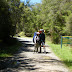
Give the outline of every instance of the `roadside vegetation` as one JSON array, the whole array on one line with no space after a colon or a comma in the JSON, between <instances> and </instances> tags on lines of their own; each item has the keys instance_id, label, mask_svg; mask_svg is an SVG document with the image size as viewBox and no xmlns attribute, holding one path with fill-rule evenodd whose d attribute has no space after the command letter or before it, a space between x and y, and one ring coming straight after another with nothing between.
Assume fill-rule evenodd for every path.
<instances>
[{"instance_id":1,"label":"roadside vegetation","mask_svg":"<svg viewBox=\"0 0 72 72\"><path fill-rule=\"evenodd\" d=\"M61 49L61 44L53 44L50 38L51 37L47 37L46 39L47 43L50 47L50 49L54 52L56 56L58 56L69 69L72 70L72 47L71 49L70 45L64 44L63 45Z\"/></svg>"},{"instance_id":2,"label":"roadside vegetation","mask_svg":"<svg viewBox=\"0 0 72 72\"><path fill-rule=\"evenodd\" d=\"M3 42L0 42L0 57L11 57L18 51L20 46L21 46L21 43L15 38L10 38L5 41Z\"/></svg>"},{"instance_id":3,"label":"roadside vegetation","mask_svg":"<svg viewBox=\"0 0 72 72\"><path fill-rule=\"evenodd\" d=\"M65 35L71 36L72 34L72 0L42 0L42 1L41 5L40 3L36 4L30 4L29 0L26 0L26 5L24 2L20 2L20 0L0 0L0 16L1 14L0 19L0 40L6 39L7 37L11 36L13 37L14 35L19 33L22 32L21 35L24 31L24 35L29 37L33 36L34 32L39 30L39 29L43 28L47 34L48 35L52 36L51 37L52 43L57 44L61 43L60 42L60 38L61 34L63 36L67 36Z\"/></svg>"}]
</instances>

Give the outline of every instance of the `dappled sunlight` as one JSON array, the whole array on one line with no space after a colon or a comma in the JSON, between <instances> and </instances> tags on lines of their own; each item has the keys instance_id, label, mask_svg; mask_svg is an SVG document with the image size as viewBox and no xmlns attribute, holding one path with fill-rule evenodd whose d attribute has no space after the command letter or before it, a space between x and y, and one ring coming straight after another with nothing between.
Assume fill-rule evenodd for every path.
<instances>
[{"instance_id":1,"label":"dappled sunlight","mask_svg":"<svg viewBox=\"0 0 72 72\"><path fill-rule=\"evenodd\" d=\"M0 72L36 72L71 72L67 69L70 68L72 71L72 0L0 0ZM69 43L70 45L69 47L68 45ZM38 35L39 37L39 38L37 37ZM66 44L68 44L67 45L63 45ZM35 35L35 39L34 37ZM35 40L36 39L38 40ZM35 41L37 42L34 42ZM40 48L37 48L38 47Z\"/></svg>"},{"instance_id":2,"label":"dappled sunlight","mask_svg":"<svg viewBox=\"0 0 72 72\"><path fill-rule=\"evenodd\" d=\"M56 71L60 72L64 71L65 68L66 72L68 70L64 67L62 66L65 66L61 63L64 63L58 59L50 50L47 46L46 49L46 53L43 52L43 47L42 49L42 53L35 53L33 52L34 48L34 43L33 45L32 39L29 38L29 41L27 37L27 39L25 38L20 38L22 39L18 38L20 39L16 38L22 43L22 46L21 46L16 54L13 55L15 56L6 59L6 58L1 60L0 63L2 66L0 70L1 71L7 71L14 72L12 71L18 72L25 71L25 72L29 71L33 72L31 71L39 71L37 72L44 71Z\"/></svg>"}]
</instances>

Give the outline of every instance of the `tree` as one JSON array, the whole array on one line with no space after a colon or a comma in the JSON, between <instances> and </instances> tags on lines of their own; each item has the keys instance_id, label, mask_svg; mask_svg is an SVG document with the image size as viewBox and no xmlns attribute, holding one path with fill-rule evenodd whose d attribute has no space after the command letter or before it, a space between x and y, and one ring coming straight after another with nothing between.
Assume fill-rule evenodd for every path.
<instances>
[{"instance_id":1,"label":"tree","mask_svg":"<svg viewBox=\"0 0 72 72\"><path fill-rule=\"evenodd\" d=\"M13 28L15 28L15 29L13 29L12 31L14 30L15 33L14 33L15 34L16 32L18 33L20 31L20 18L21 18L21 12L22 11L21 8L19 8L19 5L20 5L20 0L7 0L8 3L10 7L10 13L11 13L11 16L10 16L12 21L12 26L13 26ZM19 27L17 28L17 27ZM16 30L16 31L15 31Z\"/></svg>"},{"instance_id":2,"label":"tree","mask_svg":"<svg viewBox=\"0 0 72 72\"><path fill-rule=\"evenodd\" d=\"M67 35L71 35L72 37L72 13L67 17L65 30Z\"/></svg>"},{"instance_id":3,"label":"tree","mask_svg":"<svg viewBox=\"0 0 72 72\"><path fill-rule=\"evenodd\" d=\"M8 3L4 0L0 0L0 39L4 39L9 37L10 35L12 24L10 16L9 7Z\"/></svg>"}]
</instances>

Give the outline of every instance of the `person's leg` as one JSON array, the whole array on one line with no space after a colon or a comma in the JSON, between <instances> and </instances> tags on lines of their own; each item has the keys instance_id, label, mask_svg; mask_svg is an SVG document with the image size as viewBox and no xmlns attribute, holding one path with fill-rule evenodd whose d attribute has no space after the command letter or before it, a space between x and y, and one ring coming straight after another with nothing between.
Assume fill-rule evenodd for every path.
<instances>
[{"instance_id":1,"label":"person's leg","mask_svg":"<svg viewBox=\"0 0 72 72\"><path fill-rule=\"evenodd\" d=\"M39 44L37 43L36 42L36 47L35 48L36 52L38 52L38 48Z\"/></svg>"},{"instance_id":2,"label":"person's leg","mask_svg":"<svg viewBox=\"0 0 72 72\"><path fill-rule=\"evenodd\" d=\"M36 47L36 52L38 52L38 47Z\"/></svg>"},{"instance_id":3,"label":"person's leg","mask_svg":"<svg viewBox=\"0 0 72 72\"><path fill-rule=\"evenodd\" d=\"M45 54L46 53L46 49L45 46L43 46L44 50Z\"/></svg>"},{"instance_id":4,"label":"person's leg","mask_svg":"<svg viewBox=\"0 0 72 72\"><path fill-rule=\"evenodd\" d=\"M38 53L38 48L41 46L39 45L41 44L37 43L37 51Z\"/></svg>"},{"instance_id":5,"label":"person's leg","mask_svg":"<svg viewBox=\"0 0 72 72\"><path fill-rule=\"evenodd\" d=\"M41 42L40 44L40 54L41 52Z\"/></svg>"},{"instance_id":6,"label":"person's leg","mask_svg":"<svg viewBox=\"0 0 72 72\"><path fill-rule=\"evenodd\" d=\"M34 46L34 51L35 53L36 44Z\"/></svg>"},{"instance_id":7,"label":"person's leg","mask_svg":"<svg viewBox=\"0 0 72 72\"><path fill-rule=\"evenodd\" d=\"M37 42L36 51L37 53L38 51L38 44Z\"/></svg>"},{"instance_id":8,"label":"person's leg","mask_svg":"<svg viewBox=\"0 0 72 72\"><path fill-rule=\"evenodd\" d=\"M46 52L45 43L43 41L42 43L44 50L44 52Z\"/></svg>"}]
</instances>

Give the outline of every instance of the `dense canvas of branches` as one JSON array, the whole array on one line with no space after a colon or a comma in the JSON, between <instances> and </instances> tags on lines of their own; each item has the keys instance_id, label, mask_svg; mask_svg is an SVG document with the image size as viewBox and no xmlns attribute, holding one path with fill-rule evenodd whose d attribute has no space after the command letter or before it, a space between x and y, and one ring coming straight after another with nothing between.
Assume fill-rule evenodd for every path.
<instances>
[{"instance_id":1,"label":"dense canvas of branches","mask_svg":"<svg viewBox=\"0 0 72 72\"><path fill-rule=\"evenodd\" d=\"M40 4L30 5L30 2L29 4L28 0L27 1L27 4L21 3L20 0L0 0L0 39L3 39L13 35L22 31L23 31L26 36L32 36L34 32L39 30L41 28L45 29L47 35L50 35L53 43L59 43L60 41L60 36L63 35L72 35L72 0L42 0L42 3Z\"/></svg>"}]
</instances>

